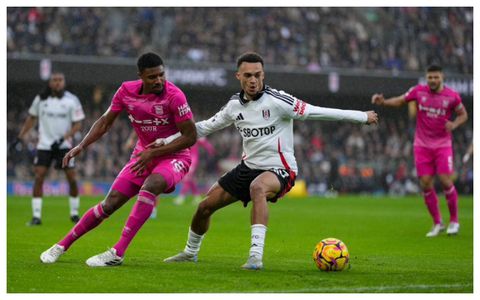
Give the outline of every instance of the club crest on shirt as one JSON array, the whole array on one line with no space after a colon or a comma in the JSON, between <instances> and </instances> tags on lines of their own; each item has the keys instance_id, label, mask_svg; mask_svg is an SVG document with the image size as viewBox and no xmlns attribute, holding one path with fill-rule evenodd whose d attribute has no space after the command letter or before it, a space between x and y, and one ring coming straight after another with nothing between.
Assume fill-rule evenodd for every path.
<instances>
[{"instance_id":1,"label":"club crest on shirt","mask_svg":"<svg viewBox=\"0 0 480 300\"><path fill-rule=\"evenodd\" d=\"M130 111L134 110L134 107L136 107L132 104L128 104L127 106L127 110Z\"/></svg>"},{"instance_id":2,"label":"club crest on shirt","mask_svg":"<svg viewBox=\"0 0 480 300\"><path fill-rule=\"evenodd\" d=\"M426 102L427 98L426 96L423 96L421 99L422 102Z\"/></svg>"},{"instance_id":3,"label":"club crest on shirt","mask_svg":"<svg viewBox=\"0 0 480 300\"><path fill-rule=\"evenodd\" d=\"M446 108L447 108L449 103L448 100L443 100L443 107Z\"/></svg>"},{"instance_id":4,"label":"club crest on shirt","mask_svg":"<svg viewBox=\"0 0 480 300\"><path fill-rule=\"evenodd\" d=\"M164 111L163 113L163 106L161 105L155 105L153 106L154 110L154 113L158 115L163 115Z\"/></svg>"},{"instance_id":5,"label":"club crest on shirt","mask_svg":"<svg viewBox=\"0 0 480 300\"><path fill-rule=\"evenodd\" d=\"M270 110L268 109L264 110L262 110L262 114L264 119L267 120L270 118Z\"/></svg>"}]
</instances>

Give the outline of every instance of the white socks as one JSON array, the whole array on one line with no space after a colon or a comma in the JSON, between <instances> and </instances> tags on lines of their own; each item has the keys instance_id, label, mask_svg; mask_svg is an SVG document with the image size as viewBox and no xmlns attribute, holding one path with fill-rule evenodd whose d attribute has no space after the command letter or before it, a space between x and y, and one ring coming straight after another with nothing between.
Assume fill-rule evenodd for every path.
<instances>
[{"instance_id":1,"label":"white socks","mask_svg":"<svg viewBox=\"0 0 480 300\"><path fill-rule=\"evenodd\" d=\"M33 217L41 219L42 202L42 198L40 197L33 197L32 200L32 209Z\"/></svg>"},{"instance_id":2,"label":"white socks","mask_svg":"<svg viewBox=\"0 0 480 300\"><path fill-rule=\"evenodd\" d=\"M189 254L192 255L197 255L200 249L201 243L204 237L204 235L199 235L194 232L189 227L189 231L187 244L185 247L184 252Z\"/></svg>"},{"instance_id":3,"label":"white socks","mask_svg":"<svg viewBox=\"0 0 480 300\"><path fill-rule=\"evenodd\" d=\"M267 228L265 225L261 224L255 224L251 226L251 245L250 252L249 256L254 256L259 258L262 259L266 232Z\"/></svg>"},{"instance_id":4,"label":"white socks","mask_svg":"<svg viewBox=\"0 0 480 300\"><path fill-rule=\"evenodd\" d=\"M76 197L74 197L70 196L69 199L70 211L70 215L73 216L78 216L79 214L78 209L79 211L79 208L80 200L78 196Z\"/></svg>"}]
</instances>

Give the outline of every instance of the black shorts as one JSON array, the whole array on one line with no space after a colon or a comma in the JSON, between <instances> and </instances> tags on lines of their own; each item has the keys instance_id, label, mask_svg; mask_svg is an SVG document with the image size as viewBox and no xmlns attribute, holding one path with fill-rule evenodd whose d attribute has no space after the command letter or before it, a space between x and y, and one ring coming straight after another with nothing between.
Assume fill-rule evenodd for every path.
<instances>
[{"instance_id":1,"label":"black shorts","mask_svg":"<svg viewBox=\"0 0 480 300\"><path fill-rule=\"evenodd\" d=\"M276 175L281 185L281 189L274 198L268 199L268 201L273 202L282 197L294 186L296 174L290 170L273 168L268 170L251 169L242 161L239 165L222 176L218 181L219 185L226 191L236 198L242 201L245 208L251 199L250 194L250 183L263 172L270 171Z\"/></svg>"},{"instance_id":2,"label":"black shorts","mask_svg":"<svg viewBox=\"0 0 480 300\"><path fill-rule=\"evenodd\" d=\"M55 169L62 169L62 161L65 155L70 149L59 149L58 151L42 150L37 150L36 154L34 158L34 162L33 162L35 166L44 166L48 168L50 167L53 161L55 161L55 166L54 164ZM64 169L70 169L75 167L75 160L74 158L69 161L69 164Z\"/></svg>"}]
</instances>

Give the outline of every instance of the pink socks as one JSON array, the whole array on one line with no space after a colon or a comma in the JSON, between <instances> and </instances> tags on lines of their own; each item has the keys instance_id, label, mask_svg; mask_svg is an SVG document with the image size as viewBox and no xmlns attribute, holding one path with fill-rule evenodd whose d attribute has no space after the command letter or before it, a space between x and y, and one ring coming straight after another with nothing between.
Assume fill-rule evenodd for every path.
<instances>
[{"instance_id":1,"label":"pink socks","mask_svg":"<svg viewBox=\"0 0 480 300\"><path fill-rule=\"evenodd\" d=\"M120 239L113 248L117 250L116 251L118 256L123 257L126 250L128 246L138 231L143 225L149 217L153 209L156 205L156 195L153 194L145 190L140 190L137 201L134 205L125 225Z\"/></svg>"},{"instance_id":2,"label":"pink socks","mask_svg":"<svg viewBox=\"0 0 480 300\"><path fill-rule=\"evenodd\" d=\"M438 202L438 198L434 189L427 189L429 190L424 190L424 200L429 212L432 217L435 224L441 224L442 220L439 208Z\"/></svg>"},{"instance_id":3,"label":"pink socks","mask_svg":"<svg viewBox=\"0 0 480 300\"><path fill-rule=\"evenodd\" d=\"M454 185L453 185L449 188L444 190L450 214L450 222L453 222L458 223L458 195L456 189Z\"/></svg>"},{"instance_id":4,"label":"pink socks","mask_svg":"<svg viewBox=\"0 0 480 300\"><path fill-rule=\"evenodd\" d=\"M103 219L108 218L108 215L103 211L102 204L98 203L97 205L89 209L82 217L79 221L65 237L57 244L63 246L67 250L71 245L75 241L87 232L91 230L97 226L101 223Z\"/></svg>"}]
</instances>

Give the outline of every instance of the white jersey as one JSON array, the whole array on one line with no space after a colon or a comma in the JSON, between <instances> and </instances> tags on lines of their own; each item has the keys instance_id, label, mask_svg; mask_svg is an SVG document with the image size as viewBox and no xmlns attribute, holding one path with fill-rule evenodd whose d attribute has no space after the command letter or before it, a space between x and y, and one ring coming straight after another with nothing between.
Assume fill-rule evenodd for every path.
<instances>
[{"instance_id":1,"label":"white jersey","mask_svg":"<svg viewBox=\"0 0 480 300\"><path fill-rule=\"evenodd\" d=\"M73 122L77 122L84 119L85 117L80 101L75 95L67 91L66 90L62 98L51 97L50 96L42 101L39 95L36 96L28 112L31 115L38 118L39 134L39 139L37 149L42 150L51 150L51 145L57 140L63 137L71 128ZM72 147L72 138L66 140L60 145L60 149L67 149Z\"/></svg>"},{"instance_id":2,"label":"white jersey","mask_svg":"<svg viewBox=\"0 0 480 300\"><path fill-rule=\"evenodd\" d=\"M291 170L297 174L298 170L294 152L293 119L342 120L363 123L367 122L367 114L363 112L324 108L311 105L284 92L266 86L255 100L245 101L243 92L235 94L230 100L219 112L209 119L196 123L196 127L199 137L206 136L233 123L243 138L243 160L249 168L254 169L267 170L273 168L277 168Z\"/></svg>"}]
</instances>

